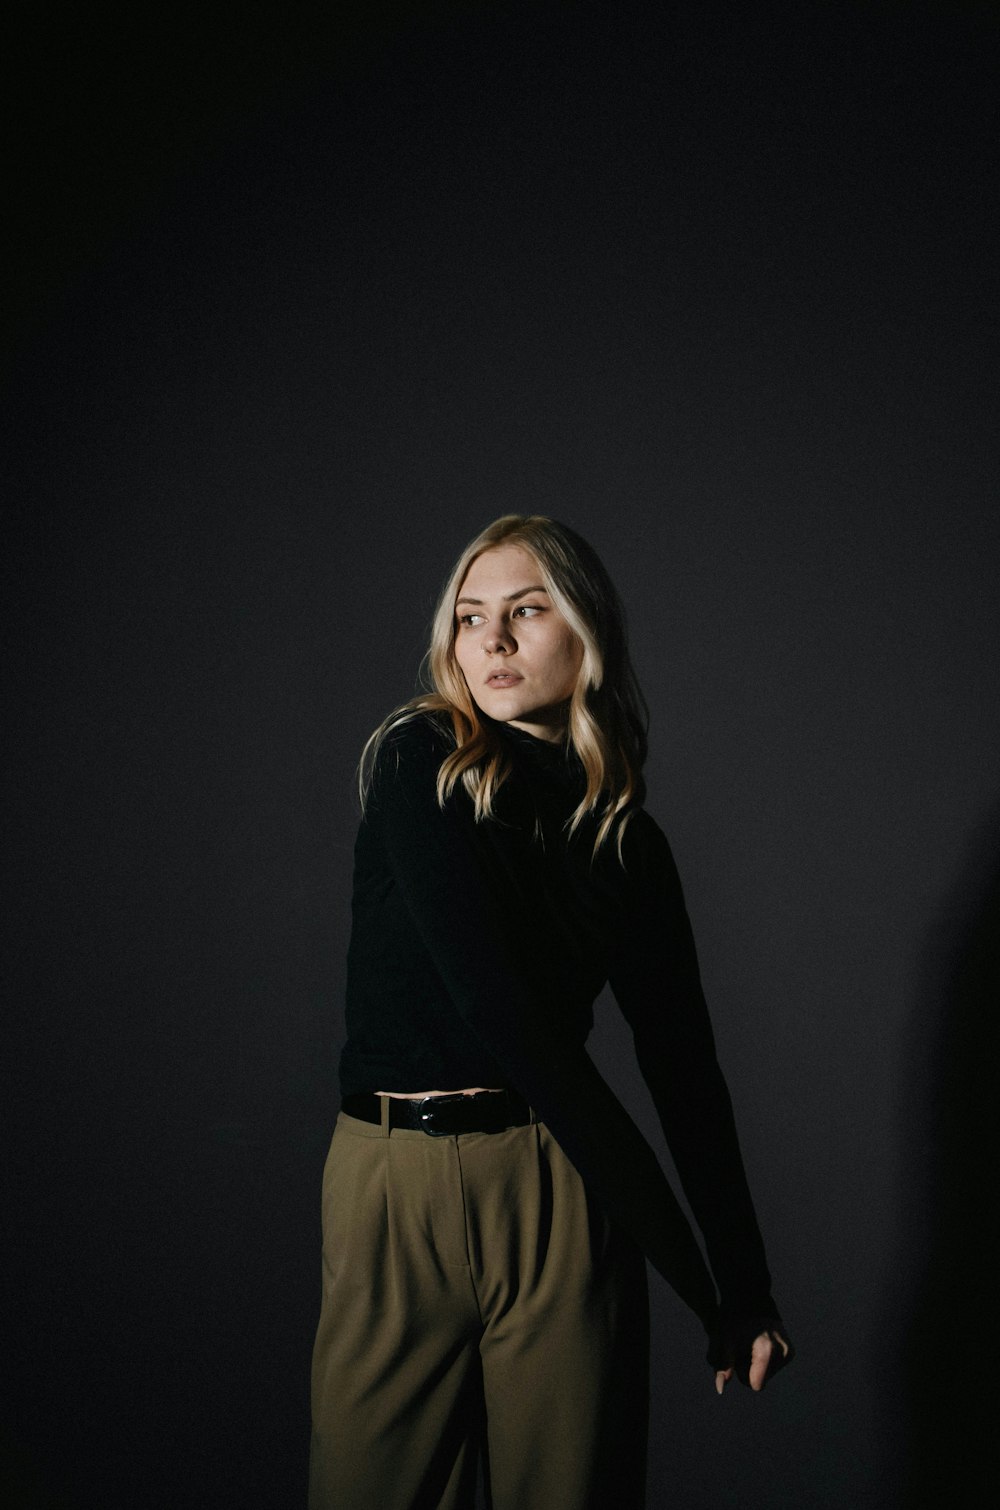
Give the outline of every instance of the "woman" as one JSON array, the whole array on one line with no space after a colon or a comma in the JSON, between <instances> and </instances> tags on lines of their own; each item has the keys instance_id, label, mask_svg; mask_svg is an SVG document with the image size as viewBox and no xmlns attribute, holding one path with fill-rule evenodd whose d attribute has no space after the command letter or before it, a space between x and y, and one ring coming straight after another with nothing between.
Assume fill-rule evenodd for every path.
<instances>
[{"instance_id":1,"label":"woman","mask_svg":"<svg viewBox=\"0 0 1000 1510\"><path fill-rule=\"evenodd\" d=\"M777 1309L701 988L691 932L668 842L643 807L646 712L627 654L623 614L610 578L591 548L569 528L542 517L505 516L488 527L461 555L436 609L429 660L434 692L413 699L376 729L362 759L363 818L357 839L340 1112L324 1175L324 1299L314 1355L310 1510L462 1510L473 1503L478 1453L485 1453L493 1510L580 1510L643 1505L648 1407L647 1256L704 1324L718 1393L733 1373L757 1391L792 1355ZM595 997L607 981L631 1026L640 1065L706 1245L720 1296L655 1156L584 1050Z\"/></svg>"}]
</instances>

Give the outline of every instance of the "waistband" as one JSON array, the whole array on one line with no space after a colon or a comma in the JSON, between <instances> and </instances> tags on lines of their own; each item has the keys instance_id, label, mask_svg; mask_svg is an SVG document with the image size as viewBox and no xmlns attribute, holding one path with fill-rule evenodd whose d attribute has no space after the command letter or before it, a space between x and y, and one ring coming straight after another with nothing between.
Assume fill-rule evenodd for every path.
<instances>
[{"instance_id":1,"label":"waistband","mask_svg":"<svg viewBox=\"0 0 1000 1510\"><path fill-rule=\"evenodd\" d=\"M341 1110L349 1116L372 1123L394 1127L420 1130L431 1136L451 1136L468 1132L499 1132L511 1127L523 1126L537 1120L530 1106L517 1092L507 1089L466 1095L461 1093L430 1096L417 1100L366 1093L349 1094L342 1097Z\"/></svg>"}]
</instances>

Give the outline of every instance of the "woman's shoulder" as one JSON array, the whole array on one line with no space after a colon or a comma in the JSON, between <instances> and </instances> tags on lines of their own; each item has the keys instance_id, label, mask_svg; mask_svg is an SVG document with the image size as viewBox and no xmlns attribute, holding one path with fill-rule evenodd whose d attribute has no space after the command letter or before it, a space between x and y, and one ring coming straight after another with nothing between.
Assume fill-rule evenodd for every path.
<instances>
[{"instance_id":1,"label":"woman's shoulder","mask_svg":"<svg viewBox=\"0 0 1000 1510\"><path fill-rule=\"evenodd\" d=\"M435 753L440 761L456 746L450 718L438 709L405 709L384 725L376 746L376 759L384 753L406 754Z\"/></svg>"},{"instance_id":2,"label":"woman's shoulder","mask_svg":"<svg viewBox=\"0 0 1000 1510\"><path fill-rule=\"evenodd\" d=\"M634 849L646 849L667 842L661 827L644 804L631 808L626 826L623 841Z\"/></svg>"},{"instance_id":3,"label":"woman's shoulder","mask_svg":"<svg viewBox=\"0 0 1000 1510\"><path fill-rule=\"evenodd\" d=\"M673 857L669 842L663 829L645 806L639 806L630 813L622 838L622 857L626 872L637 880L650 879L656 875L666 874L672 876L675 870Z\"/></svg>"},{"instance_id":4,"label":"woman's shoulder","mask_svg":"<svg viewBox=\"0 0 1000 1510\"><path fill-rule=\"evenodd\" d=\"M432 709L407 709L385 721L369 751L371 790L376 793L390 783L395 789L422 788L430 784L436 786L437 774L442 762L456 745L448 716Z\"/></svg>"}]
</instances>

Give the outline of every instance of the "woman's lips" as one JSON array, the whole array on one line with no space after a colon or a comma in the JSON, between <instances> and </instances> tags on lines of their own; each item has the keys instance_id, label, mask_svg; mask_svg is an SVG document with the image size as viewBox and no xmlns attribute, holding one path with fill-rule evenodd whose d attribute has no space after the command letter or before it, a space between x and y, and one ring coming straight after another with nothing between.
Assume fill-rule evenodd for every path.
<instances>
[{"instance_id":1,"label":"woman's lips","mask_svg":"<svg viewBox=\"0 0 1000 1510\"><path fill-rule=\"evenodd\" d=\"M505 672L501 673L493 673L487 678L486 685L492 687L501 688L513 686L522 679L518 674L510 672Z\"/></svg>"}]
</instances>

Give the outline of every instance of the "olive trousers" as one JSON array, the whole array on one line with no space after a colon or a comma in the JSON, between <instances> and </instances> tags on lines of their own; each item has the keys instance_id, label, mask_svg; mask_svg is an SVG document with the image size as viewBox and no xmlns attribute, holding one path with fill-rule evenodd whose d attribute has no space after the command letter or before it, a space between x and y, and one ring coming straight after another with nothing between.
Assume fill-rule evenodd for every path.
<instances>
[{"instance_id":1,"label":"olive trousers","mask_svg":"<svg viewBox=\"0 0 1000 1510\"><path fill-rule=\"evenodd\" d=\"M632 1239L611 1225L546 1127L537 1121L501 1132L432 1137L417 1129L388 1128L384 1103L381 1126L339 1114L323 1176L323 1297L313 1357L309 1510L473 1510L480 1453L491 1510L640 1510L644 1503L648 1422L649 1324L645 1259Z\"/></svg>"}]
</instances>

